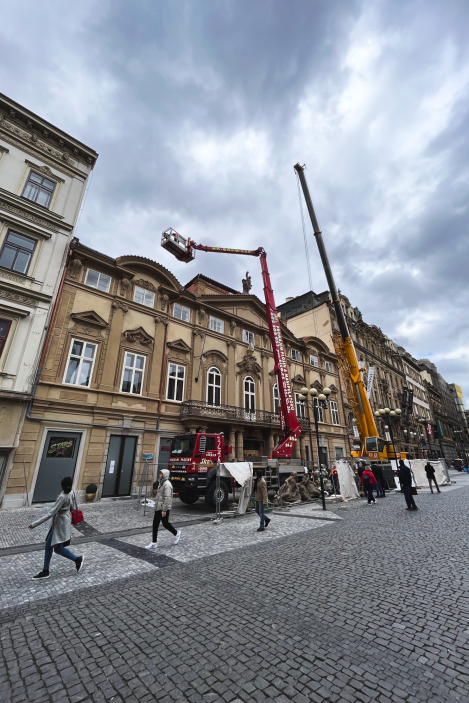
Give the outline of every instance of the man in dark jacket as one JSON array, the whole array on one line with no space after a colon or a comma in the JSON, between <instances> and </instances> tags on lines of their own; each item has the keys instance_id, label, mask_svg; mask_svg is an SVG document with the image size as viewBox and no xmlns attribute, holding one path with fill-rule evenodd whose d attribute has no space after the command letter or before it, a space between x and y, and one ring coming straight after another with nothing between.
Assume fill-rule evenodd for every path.
<instances>
[{"instance_id":1,"label":"man in dark jacket","mask_svg":"<svg viewBox=\"0 0 469 703\"><path fill-rule=\"evenodd\" d=\"M406 466L402 458L399 462L398 476L405 498L407 505L407 510L417 510L412 494L412 477L411 473L410 468Z\"/></svg>"},{"instance_id":2,"label":"man in dark jacket","mask_svg":"<svg viewBox=\"0 0 469 703\"><path fill-rule=\"evenodd\" d=\"M437 483L435 476L435 470L433 466L428 462L426 463L425 469L431 492L433 495L432 482L433 481L436 487L438 493L440 493L440 490Z\"/></svg>"},{"instance_id":3,"label":"man in dark jacket","mask_svg":"<svg viewBox=\"0 0 469 703\"><path fill-rule=\"evenodd\" d=\"M383 473L382 468L379 464L371 463L371 469L373 474L377 482L377 498L385 497L385 492L384 488L385 486L385 482Z\"/></svg>"}]
</instances>

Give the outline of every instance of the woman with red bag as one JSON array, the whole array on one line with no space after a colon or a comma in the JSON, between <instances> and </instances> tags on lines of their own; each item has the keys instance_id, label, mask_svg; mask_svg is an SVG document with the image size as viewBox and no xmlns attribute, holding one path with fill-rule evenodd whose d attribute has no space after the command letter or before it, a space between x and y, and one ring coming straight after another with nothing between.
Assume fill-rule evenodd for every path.
<instances>
[{"instance_id":1,"label":"woman with red bag","mask_svg":"<svg viewBox=\"0 0 469 703\"><path fill-rule=\"evenodd\" d=\"M71 512L76 504L76 499L72 489L73 482L71 477L65 477L61 482L62 492L58 497L54 506L48 514L29 525L29 529L33 529L47 520L52 519L52 524L46 539L45 547L44 566L42 571L32 578L38 580L49 578L49 567L53 552L62 556L75 562L76 570L78 574L81 570L83 565L84 557L82 556L77 557L69 550L65 547L70 543L71 535Z\"/></svg>"}]
</instances>

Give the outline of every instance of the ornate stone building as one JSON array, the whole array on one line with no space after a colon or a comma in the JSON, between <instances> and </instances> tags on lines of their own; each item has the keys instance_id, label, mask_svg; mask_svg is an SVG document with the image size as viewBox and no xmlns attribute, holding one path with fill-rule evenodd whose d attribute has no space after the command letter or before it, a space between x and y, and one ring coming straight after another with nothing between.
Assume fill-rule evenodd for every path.
<instances>
[{"instance_id":1,"label":"ornate stone building","mask_svg":"<svg viewBox=\"0 0 469 703\"><path fill-rule=\"evenodd\" d=\"M46 330L53 311L53 302L59 288L67 254L89 175L97 158L95 151L0 93L0 503L7 483L11 492L17 495L24 487L23 460L30 460L18 446L23 419L29 401ZM15 504L22 504L24 496L15 499Z\"/></svg>"},{"instance_id":2,"label":"ornate stone building","mask_svg":"<svg viewBox=\"0 0 469 703\"><path fill-rule=\"evenodd\" d=\"M271 454L279 434L278 391L264 305L256 296L239 292L199 274L183 287L172 273L156 262L140 256L124 256L114 259L77 243L67 272L32 408L24 424L14 476L24 475L26 485L11 480L6 491L9 506L19 502L25 489L33 503L53 499L61 473L73 474L75 487L81 499L88 482L98 485L98 498L135 493L139 481L142 452L154 453L160 465L167 463L169 442L175 434L185 431L224 432L230 460ZM330 408L324 414L321 425L321 457L323 462L348 453L346 424L340 401L340 385L334 356L321 340L311 336L300 341L286 326L282 326L295 395L305 384L332 388ZM296 402L303 431L296 447L295 458L317 458L315 438L312 434L308 410Z\"/></svg>"},{"instance_id":3,"label":"ornate stone building","mask_svg":"<svg viewBox=\"0 0 469 703\"><path fill-rule=\"evenodd\" d=\"M392 408L401 407L403 387L412 388L414 392L414 400L411 414L404 414L393 429L394 439L398 450L407 452L410 458L423 456L422 438L425 422L431 420L430 410L418 364L403 348L396 345L377 326L366 324L359 309L352 306L346 296L341 295L342 304L360 365L364 370L363 377L366 382L370 368L374 368L374 378L371 389L370 402L373 411L387 407ZM311 291L303 295L289 299L283 304L277 307L292 333L299 336L315 333L333 353L332 333L338 329L335 312L328 290L318 295ZM347 397L343 393L343 402L344 412L347 416L351 444L353 442L353 417ZM384 427L379 427L380 434L384 436Z\"/></svg>"}]
</instances>

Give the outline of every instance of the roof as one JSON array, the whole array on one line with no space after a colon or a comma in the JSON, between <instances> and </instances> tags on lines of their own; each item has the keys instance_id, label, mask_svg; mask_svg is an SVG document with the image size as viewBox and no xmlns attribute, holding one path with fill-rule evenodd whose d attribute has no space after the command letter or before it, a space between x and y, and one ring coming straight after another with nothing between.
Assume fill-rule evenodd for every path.
<instances>
[{"instance_id":1,"label":"roof","mask_svg":"<svg viewBox=\"0 0 469 703\"><path fill-rule=\"evenodd\" d=\"M227 293L232 294L239 294L239 291L233 289L229 287L224 284L214 280L202 274L198 274L190 280L183 288L188 289L192 286L199 281L203 281L208 283L220 289L222 295Z\"/></svg>"}]
</instances>

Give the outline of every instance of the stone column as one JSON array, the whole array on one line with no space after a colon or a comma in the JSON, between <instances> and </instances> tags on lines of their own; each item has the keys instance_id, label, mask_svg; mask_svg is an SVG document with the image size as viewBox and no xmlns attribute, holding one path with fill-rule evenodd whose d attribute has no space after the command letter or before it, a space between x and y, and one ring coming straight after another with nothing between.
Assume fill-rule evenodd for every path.
<instances>
[{"instance_id":1,"label":"stone column","mask_svg":"<svg viewBox=\"0 0 469 703\"><path fill-rule=\"evenodd\" d=\"M305 439L303 433L300 436L299 440L300 450L300 458L304 461L306 461L305 442Z\"/></svg>"},{"instance_id":2,"label":"stone column","mask_svg":"<svg viewBox=\"0 0 469 703\"><path fill-rule=\"evenodd\" d=\"M230 460L236 460L236 432L234 428L230 428L229 433L229 446L231 446L231 453L226 457Z\"/></svg>"},{"instance_id":3,"label":"stone column","mask_svg":"<svg viewBox=\"0 0 469 703\"><path fill-rule=\"evenodd\" d=\"M228 365L226 383L227 383L226 404L230 406L235 406L236 404L235 386L236 382L236 366L235 362L236 344L236 340L230 339L227 344L228 358Z\"/></svg>"},{"instance_id":4,"label":"stone column","mask_svg":"<svg viewBox=\"0 0 469 703\"><path fill-rule=\"evenodd\" d=\"M242 430L238 430L236 438L236 455L237 461L241 461L240 462L244 461L244 448L243 444L244 438L244 431Z\"/></svg>"},{"instance_id":5,"label":"stone column","mask_svg":"<svg viewBox=\"0 0 469 703\"><path fill-rule=\"evenodd\" d=\"M128 306L120 301L113 301L112 306L113 314L111 319L109 335L108 339L102 379L100 386L100 390L114 391L117 367L124 321L124 315L128 310Z\"/></svg>"},{"instance_id":6,"label":"stone column","mask_svg":"<svg viewBox=\"0 0 469 703\"><path fill-rule=\"evenodd\" d=\"M150 381L148 394L150 398L159 399L160 386L161 382L161 372L165 377L166 371L165 367L162 370L162 364L163 356L165 352L164 345L166 326L164 317L159 315L154 317L155 323L155 338L151 368L146 369L146 373L150 373ZM165 389L163 386L162 393L164 398Z\"/></svg>"},{"instance_id":7,"label":"stone column","mask_svg":"<svg viewBox=\"0 0 469 703\"><path fill-rule=\"evenodd\" d=\"M301 458L300 453L300 441L297 441L295 445L293 450L293 454L292 458L299 459Z\"/></svg>"},{"instance_id":8,"label":"stone column","mask_svg":"<svg viewBox=\"0 0 469 703\"><path fill-rule=\"evenodd\" d=\"M274 437L272 433L270 432L268 436L268 440L267 451L268 456L272 457L272 454L274 446Z\"/></svg>"}]
</instances>

